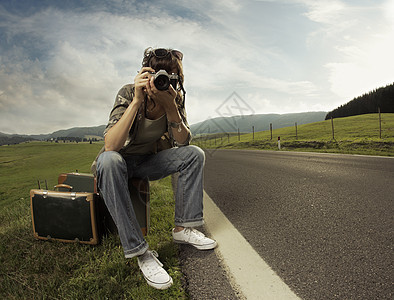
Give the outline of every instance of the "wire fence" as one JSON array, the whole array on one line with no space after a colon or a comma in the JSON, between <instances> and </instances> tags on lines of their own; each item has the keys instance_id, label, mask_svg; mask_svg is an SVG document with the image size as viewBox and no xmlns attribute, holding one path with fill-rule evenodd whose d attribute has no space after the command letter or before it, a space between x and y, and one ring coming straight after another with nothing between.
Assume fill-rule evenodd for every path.
<instances>
[{"instance_id":1,"label":"wire fence","mask_svg":"<svg viewBox=\"0 0 394 300\"><path fill-rule=\"evenodd\" d=\"M349 139L394 139L394 114L381 114L379 110L378 114L369 115L367 120L365 118L355 121L347 121L345 117L336 119L332 118L319 123L315 128L308 128L304 126L309 124L298 125L296 121L293 126L275 129L273 123L269 123L269 130L255 132L255 126L251 126L251 131L247 132L241 132L239 127L233 132L224 132L201 134L194 138L194 143L201 147L218 147L239 142L246 142L265 141L278 142L280 146L281 134L287 140L297 141L298 140L330 140L335 141L342 138Z\"/></svg>"}]
</instances>

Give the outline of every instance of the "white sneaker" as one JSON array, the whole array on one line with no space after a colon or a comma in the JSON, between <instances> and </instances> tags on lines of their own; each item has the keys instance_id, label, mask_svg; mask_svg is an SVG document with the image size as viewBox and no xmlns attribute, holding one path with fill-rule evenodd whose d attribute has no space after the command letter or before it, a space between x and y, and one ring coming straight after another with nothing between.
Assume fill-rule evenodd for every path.
<instances>
[{"instance_id":1,"label":"white sneaker","mask_svg":"<svg viewBox=\"0 0 394 300\"><path fill-rule=\"evenodd\" d=\"M192 228L187 227L182 230L183 231L178 232L174 232L174 228L172 232L174 242L184 244L189 244L200 250L207 250L214 249L217 245L216 241L212 239L208 238L202 233L197 230Z\"/></svg>"},{"instance_id":2,"label":"white sneaker","mask_svg":"<svg viewBox=\"0 0 394 300\"><path fill-rule=\"evenodd\" d=\"M144 277L149 285L157 289L163 290L168 288L172 285L173 281L166 271L162 268L163 264L157 259L158 255L156 251L147 250L143 255L137 257L139 266L142 272Z\"/></svg>"}]
</instances>

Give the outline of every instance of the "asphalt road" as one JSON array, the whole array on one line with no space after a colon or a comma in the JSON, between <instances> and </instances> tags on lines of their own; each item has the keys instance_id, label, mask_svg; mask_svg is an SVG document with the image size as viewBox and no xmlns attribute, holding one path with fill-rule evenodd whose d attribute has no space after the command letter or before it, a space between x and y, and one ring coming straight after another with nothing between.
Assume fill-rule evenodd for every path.
<instances>
[{"instance_id":1,"label":"asphalt road","mask_svg":"<svg viewBox=\"0 0 394 300\"><path fill-rule=\"evenodd\" d=\"M259 254L296 294L303 299L392 299L394 295L393 282L394 277L393 266L394 158L291 152L239 150L207 150L206 155L205 178L205 190L225 215Z\"/></svg>"}]
</instances>

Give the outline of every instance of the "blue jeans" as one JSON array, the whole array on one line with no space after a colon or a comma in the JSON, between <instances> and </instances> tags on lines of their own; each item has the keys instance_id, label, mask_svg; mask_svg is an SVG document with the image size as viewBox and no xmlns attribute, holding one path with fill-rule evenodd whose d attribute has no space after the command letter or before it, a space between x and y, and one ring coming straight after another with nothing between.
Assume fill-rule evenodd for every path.
<instances>
[{"instance_id":1,"label":"blue jeans","mask_svg":"<svg viewBox=\"0 0 394 300\"><path fill-rule=\"evenodd\" d=\"M151 181L166 177L175 173L179 173L175 198L175 226L192 227L203 225L203 171L205 160L205 153L198 147L190 145L177 148L172 148L150 155L136 155L124 157L117 152L113 151L103 152L99 157L97 163L97 177L99 190L116 225L126 258L142 255L148 248L139 226L131 201L128 188L128 179L132 177L146 178Z\"/></svg>"}]
</instances>

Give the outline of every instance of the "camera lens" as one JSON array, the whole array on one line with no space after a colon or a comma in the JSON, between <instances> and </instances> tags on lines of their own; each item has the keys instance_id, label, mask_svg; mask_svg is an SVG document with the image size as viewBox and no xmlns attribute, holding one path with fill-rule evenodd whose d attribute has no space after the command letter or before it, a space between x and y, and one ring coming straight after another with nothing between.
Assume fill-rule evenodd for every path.
<instances>
[{"instance_id":1,"label":"camera lens","mask_svg":"<svg viewBox=\"0 0 394 300\"><path fill-rule=\"evenodd\" d=\"M157 89L162 91L168 89L170 84L170 79L168 73L164 70L159 70L154 76L154 84Z\"/></svg>"},{"instance_id":2,"label":"camera lens","mask_svg":"<svg viewBox=\"0 0 394 300\"><path fill-rule=\"evenodd\" d=\"M170 82L168 75L163 74L159 74L161 75L156 76L155 75L154 84L158 90L167 90L169 88Z\"/></svg>"}]
</instances>

